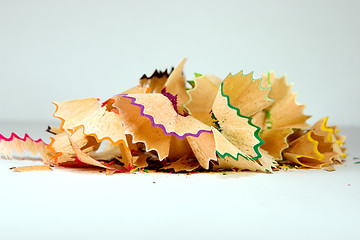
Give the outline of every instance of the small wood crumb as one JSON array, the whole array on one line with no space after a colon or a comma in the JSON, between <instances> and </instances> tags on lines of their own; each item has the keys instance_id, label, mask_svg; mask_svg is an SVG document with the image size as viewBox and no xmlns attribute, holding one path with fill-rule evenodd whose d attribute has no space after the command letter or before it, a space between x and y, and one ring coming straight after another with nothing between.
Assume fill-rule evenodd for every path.
<instances>
[{"instance_id":1,"label":"small wood crumb","mask_svg":"<svg viewBox=\"0 0 360 240\"><path fill-rule=\"evenodd\" d=\"M22 172L39 171L52 171L51 167L48 165L37 165L33 166L29 166L17 167L10 168L10 169L15 171L16 172Z\"/></svg>"},{"instance_id":2,"label":"small wood crumb","mask_svg":"<svg viewBox=\"0 0 360 240\"><path fill-rule=\"evenodd\" d=\"M332 165L328 167L324 170L329 171L335 171L334 165L333 167Z\"/></svg>"},{"instance_id":3,"label":"small wood crumb","mask_svg":"<svg viewBox=\"0 0 360 240\"><path fill-rule=\"evenodd\" d=\"M106 170L105 174L108 175L112 175L117 171L113 170L107 169Z\"/></svg>"}]
</instances>

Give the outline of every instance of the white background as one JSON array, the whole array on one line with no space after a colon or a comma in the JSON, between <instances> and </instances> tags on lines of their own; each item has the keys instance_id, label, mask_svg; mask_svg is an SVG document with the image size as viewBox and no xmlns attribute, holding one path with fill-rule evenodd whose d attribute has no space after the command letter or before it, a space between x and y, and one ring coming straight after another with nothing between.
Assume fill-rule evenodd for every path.
<instances>
[{"instance_id":1,"label":"white background","mask_svg":"<svg viewBox=\"0 0 360 240\"><path fill-rule=\"evenodd\" d=\"M359 129L350 127L359 124L359 88L360 38L359 1L132 1L40 1L0 0L0 133L8 137L13 130L21 136L27 131L34 138L41 137L48 142L48 136L43 130L48 122L54 121L51 116L55 108L50 102L87 97L99 97L104 99L135 85L143 73L151 74L155 68L163 69L176 65L184 56L189 58L184 71L189 80L194 72L215 74L223 78L230 72L235 73L241 70L248 72L254 71L255 77L272 69L279 75L287 74L289 81L295 83L295 90L299 92L299 102L307 105L306 113L314 116L312 122L321 117L330 115L330 123L345 127L343 133L347 135L348 158L345 164L336 167L335 173L322 170L279 171L273 174L252 173L179 175L175 174L116 174L108 177L101 173L58 168L51 172L14 173L8 168L16 166L25 166L42 163L26 160L0 160L0 239L229 239L359 239L360 164L354 164L359 154Z\"/></svg>"},{"instance_id":2,"label":"white background","mask_svg":"<svg viewBox=\"0 0 360 240\"><path fill-rule=\"evenodd\" d=\"M212 240L227 239L238 239L315 240L358 240L360 236L359 229L360 203L360 164L354 164L360 156L359 143L360 128L346 128L341 132L347 136L348 157L343 165L335 167L337 171L331 172L323 170L295 170L281 171L271 174L247 172L230 173L196 174L126 173L107 176L98 170L90 171L56 167L50 172L35 172L17 173L8 169L12 167L41 164L41 161L19 160L0 160L0 240L43 240L84 239L88 240L109 239L151 239L158 240L181 239L189 240L206 239ZM12 130L21 133L28 130L24 125L8 124L5 129L6 136ZM29 127L35 135L41 133L42 124L33 124Z\"/></svg>"},{"instance_id":3,"label":"white background","mask_svg":"<svg viewBox=\"0 0 360 240\"><path fill-rule=\"evenodd\" d=\"M112 1L106 0L98 1L64 0L60 1L44 0L0 0L0 121L51 121L55 108L50 102L97 96L104 99L136 85L143 73L150 74L157 68L164 69L175 65L184 57L188 58L184 74L192 80L194 72L219 75L223 79L229 72L236 73L243 69L245 73L253 71L255 78L273 69L278 75L287 74L289 82L294 82L299 95L298 101L307 105L305 112L314 116L310 123L329 115L331 124L348 125L359 125L360 113L356 107L360 99L359 93L360 35L359 1L209 1Z\"/></svg>"}]
</instances>

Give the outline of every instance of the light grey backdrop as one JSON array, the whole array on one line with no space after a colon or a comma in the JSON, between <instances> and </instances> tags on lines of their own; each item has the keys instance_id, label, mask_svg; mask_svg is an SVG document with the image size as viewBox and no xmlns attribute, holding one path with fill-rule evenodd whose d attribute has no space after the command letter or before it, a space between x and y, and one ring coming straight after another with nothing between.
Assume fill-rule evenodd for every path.
<instances>
[{"instance_id":1,"label":"light grey backdrop","mask_svg":"<svg viewBox=\"0 0 360 240\"><path fill-rule=\"evenodd\" d=\"M104 99L135 85L142 73L151 74L155 68L164 69L175 65L184 57L189 58L184 71L189 80L194 72L215 74L223 78L230 72L235 73L243 69L246 73L253 71L256 78L272 69L279 75L287 74L289 82L295 82L295 90L299 92L298 102L306 104L306 113L314 116L312 122L323 116L330 116L330 123L342 125L359 125L359 92L360 34L359 1L180 1L82 1L0 0L0 121L51 121L55 108L50 102L89 97L99 97Z\"/></svg>"}]
</instances>

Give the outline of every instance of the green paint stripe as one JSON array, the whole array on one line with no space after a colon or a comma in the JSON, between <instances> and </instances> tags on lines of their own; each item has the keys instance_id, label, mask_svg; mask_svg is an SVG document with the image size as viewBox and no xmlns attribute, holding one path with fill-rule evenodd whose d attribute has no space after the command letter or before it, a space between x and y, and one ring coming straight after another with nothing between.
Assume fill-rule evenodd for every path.
<instances>
[{"instance_id":1,"label":"green paint stripe","mask_svg":"<svg viewBox=\"0 0 360 240\"><path fill-rule=\"evenodd\" d=\"M269 90L266 95L266 98L270 101L274 101L274 100L268 97L268 96L270 92L271 88L270 86L267 88L263 88L261 85L261 84L263 80L262 78L256 79L253 78L253 73L254 72L250 72L249 74L245 75L244 76L243 71L240 71L238 74L240 74L244 77L250 74L251 74L252 74L251 76L251 80L254 81L260 80L259 83L259 89L264 90ZM236 76L237 74L233 75L231 73L231 76Z\"/></svg>"},{"instance_id":2,"label":"green paint stripe","mask_svg":"<svg viewBox=\"0 0 360 240\"><path fill-rule=\"evenodd\" d=\"M229 153L225 152L224 154L221 154L217 149L216 152L219 156L219 157L223 159L227 156L231 157L232 158L237 161L238 161L240 156L247 160L252 160L250 161L254 162L254 159L252 158L250 158L241 154L242 153L237 153L236 157L235 157Z\"/></svg>"},{"instance_id":3,"label":"green paint stripe","mask_svg":"<svg viewBox=\"0 0 360 240\"><path fill-rule=\"evenodd\" d=\"M256 128L256 130L254 133L255 138L259 140L259 143L254 146L253 148L257 155L256 157L250 158L241 154L242 153L238 153L236 157L232 156L231 154L226 152L223 154L219 153L216 149L217 154L222 158L226 157L224 156L229 156L233 158L234 160L238 161L238 157L241 156L248 160L249 160L253 161L262 157L261 153L259 151L259 147L264 144L264 141L260 138L259 133L261 129L261 128L255 125L251 122L252 119L253 118L242 115L241 116L240 109L239 109L235 107L230 104L230 100L228 95L224 94L223 89L223 81L221 84L221 95L227 99L227 105L232 109L236 110L237 115L242 118L246 118L248 120L248 124Z\"/></svg>"},{"instance_id":4,"label":"green paint stripe","mask_svg":"<svg viewBox=\"0 0 360 240\"><path fill-rule=\"evenodd\" d=\"M186 82L190 84L192 88L191 89L195 87L195 81L191 80L190 80ZM190 89L189 88L189 90L190 90Z\"/></svg>"},{"instance_id":5,"label":"green paint stripe","mask_svg":"<svg viewBox=\"0 0 360 240\"><path fill-rule=\"evenodd\" d=\"M188 80L190 81L186 81L193 87L189 89L186 89L185 91L189 98L189 100L183 104L183 108L190 114L188 115L191 115L191 111L187 108L187 105L193 100L191 95L190 92L191 91L195 90L197 87L196 81L194 80Z\"/></svg>"},{"instance_id":6,"label":"green paint stripe","mask_svg":"<svg viewBox=\"0 0 360 240\"><path fill-rule=\"evenodd\" d=\"M183 105L184 109L191 115L191 111L185 106L187 105L193 100L190 92L196 89L197 89L197 85L195 80L188 80L190 81L186 81L193 87L191 89L187 89L185 90L187 95L189 96L189 100L185 103ZM196 77L200 77L203 75L195 72L194 75L195 73L195 79Z\"/></svg>"}]
</instances>

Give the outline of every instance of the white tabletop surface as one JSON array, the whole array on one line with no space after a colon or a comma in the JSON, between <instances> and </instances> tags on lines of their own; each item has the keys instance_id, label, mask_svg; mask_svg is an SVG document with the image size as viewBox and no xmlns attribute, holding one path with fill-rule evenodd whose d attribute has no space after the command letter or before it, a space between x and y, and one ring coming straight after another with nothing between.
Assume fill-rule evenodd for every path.
<instances>
[{"instance_id":1,"label":"white tabletop surface","mask_svg":"<svg viewBox=\"0 0 360 240\"><path fill-rule=\"evenodd\" d=\"M353 164L360 155L359 140L360 128L344 127L342 133L347 135L348 156L346 162L333 172L322 170L295 170L281 171L270 174L245 172L223 174L188 174L147 173L106 175L97 171L84 171L71 169L57 168L50 172L37 172L17 173L10 170L9 167L42 164L34 160L0 160L0 239L199 239L360 239L360 164ZM46 124L36 123L2 123L0 125L0 132L7 137L13 129L20 135L28 131L33 138L42 137L46 140L48 135L40 130L47 128Z\"/></svg>"}]
</instances>

